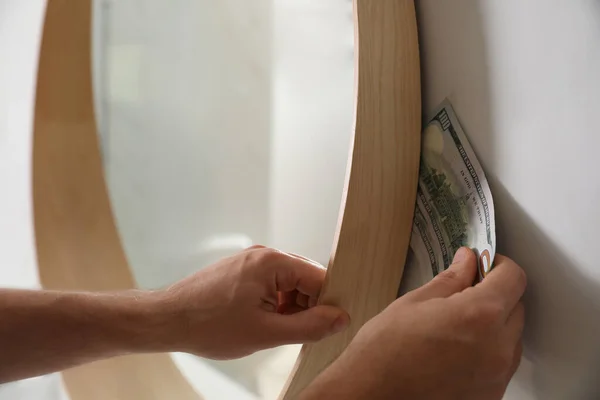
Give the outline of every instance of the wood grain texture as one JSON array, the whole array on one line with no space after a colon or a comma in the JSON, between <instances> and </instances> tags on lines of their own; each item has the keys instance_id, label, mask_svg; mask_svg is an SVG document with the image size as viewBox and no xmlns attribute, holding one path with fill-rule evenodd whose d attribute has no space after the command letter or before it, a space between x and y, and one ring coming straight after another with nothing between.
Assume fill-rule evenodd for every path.
<instances>
[{"instance_id":1,"label":"wood grain texture","mask_svg":"<svg viewBox=\"0 0 600 400\"><path fill-rule=\"evenodd\" d=\"M319 303L341 306L351 315L351 326L344 332L318 343L304 346L292 373L281 395L282 399L293 399L324 369L341 354L363 324L376 315L395 300L402 275L410 238L416 195L420 150L421 117L420 68L416 18L413 0L354 0L356 65L355 93L356 101L355 130L337 231L326 279Z\"/></svg>"},{"instance_id":2,"label":"wood grain texture","mask_svg":"<svg viewBox=\"0 0 600 400\"><path fill-rule=\"evenodd\" d=\"M135 288L135 283L126 260L115 225L104 179L97 135L92 92L91 59L91 0L48 0L40 55L34 127L33 170L34 211L38 264L42 285L48 289L60 289L102 291ZM175 365L168 354L125 357L98 362L64 372L63 377L72 400L101 400L166 399L197 400L201 398L192 388Z\"/></svg>"}]
</instances>

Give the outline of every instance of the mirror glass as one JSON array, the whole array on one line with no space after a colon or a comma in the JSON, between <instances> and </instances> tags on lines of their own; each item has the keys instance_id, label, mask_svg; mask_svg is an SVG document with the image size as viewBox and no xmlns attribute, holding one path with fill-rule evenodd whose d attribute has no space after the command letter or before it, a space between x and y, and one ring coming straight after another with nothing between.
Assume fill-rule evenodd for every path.
<instances>
[{"instance_id":1,"label":"mirror glass","mask_svg":"<svg viewBox=\"0 0 600 400\"><path fill-rule=\"evenodd\" d=\"M161 288L251 244L263 244L298 253L327 265L336 226L353 124L353 21L351 0L257 0L250 2L242 0L201 1L195 0L95 0L93 22L93 68L96 111L106 178L118 229L131 267L140 288ZM260 352L240 361L216 362L178 354L173 356L178 366L207 399L230 398L275 399L297 358L299 345Z\"/></svg>"}]
</instances>

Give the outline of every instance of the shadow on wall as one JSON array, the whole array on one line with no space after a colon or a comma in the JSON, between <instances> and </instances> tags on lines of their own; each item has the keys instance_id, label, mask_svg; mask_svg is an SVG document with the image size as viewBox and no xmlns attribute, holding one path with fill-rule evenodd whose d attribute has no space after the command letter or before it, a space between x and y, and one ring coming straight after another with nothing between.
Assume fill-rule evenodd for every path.
<instances>
[{"instance_id":1,"label":"shadow on wall","mask_svg":"<svg viewBox=\"0 0 600 400\"><path fill-rule=\"evenodd\" d=\"M432 0L417 0L422 64L423 108L426 117L446 96L450 99L487 175L494 198L496 214L498 252L510 256L526 270L529 280L529 285L524 299L527 312L527 320L524 338L525 349L523 362L505 398L515 400L539 398L544 400L583 399L600 398L600 383L597 379L597 369L588 366L600 367L600 355L597 349L600 336L600 319L595 317L600 309L600 288L581 274L580 270L538 226L511 195L496 175L500 166L497 159L496 146L502 140L495 128L494 108L488 46L489 40L483 8L484 2L475 0L458 0L451 2Z\"/></svg>"},{"instance_id":2,"label":"shadow on wall","mask_svg":"<svg viewBox=\"0 0 600 400\"><path fill-rule=\"evenodd\" d=\"M568 398L587 399L600 397L600 383L597 378L597 369L588 369L586 375L582 369L583 365L600 365L597 351L589 351L597 348L600 335L600 321L596 317L600 310L600 289L579 272L579 268L560 252L559 246L544 233L513 198L500 182L494 180L492 187L496 204L499 251L508 254L527 271L529 282L525 298L527 323L524 337L526 358L534 363L532 381L536 394L545 399L563 399Z\"/></svg>"}]
</instances>

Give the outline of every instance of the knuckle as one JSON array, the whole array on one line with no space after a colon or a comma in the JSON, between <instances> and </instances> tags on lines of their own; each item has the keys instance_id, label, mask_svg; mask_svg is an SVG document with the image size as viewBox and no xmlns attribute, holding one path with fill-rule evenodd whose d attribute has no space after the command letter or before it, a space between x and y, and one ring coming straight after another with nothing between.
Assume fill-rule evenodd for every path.
<instances>
[{"instance_id":1,"label":"knuckle","mask_svg":"<svg viewBox=\"0 0 600 400\"><path fill-rule=\"evenodd\" d=\"M457 280L458 279L458 275L456 271L453 269L447 269L438 275L438 277L439 279L452 281L452 282Z\"/></svg>"},{"instance_id":2,"label":"knuckle","mask_svg":"<svg viewBox=\"0 0 600 400\"><path fill-rule=\"evenodd\" d=\"M487 360L484 368L482 372L486 372L484 373L493 380L504 380L505 377L510 374L513 364L513 356L512 352L498 350L487 354L486 360Z\"/></svg>"},{"instance_id":3,"label":"knuckle","mask_svg":"<svg viewBox=\"0 0 600 400\"><path fill-rule=\"evenodd\" d=\"M495 321L499 319L503 316L504 312L504 308L501 303L495 302L490 302L492 301L481 304L481 313L484 319Z\"/></svg>"},{"instance_id":4,"label":"knuckle","mask_svg":"<svg viewBox=\"0 0 600 400\"><path fill-rule=\"evenodd\" d=\"M257 259L258 263L263 264L268 264L279 261L283 257L283 253L275 249L271 248L263 247L257 254Z\"/></svg>"},{"instance_id":5,"label":"knuckle","mask_svg":"<svg viewBox=\"0 0 600 400\"><path fill-rule=\"evenodd\" d=\"M476 305L472 305L467 307L464 309L463 319L466 324L470 326L477 326L480 324L481 318L480 319L481 312L480 307Z\"/></svg>"},{"instance_id":6,"label":"knuckle","mask_svg":"<svg viewBox=\"0 0 600 400\"><path fill-rule=\"evenodd\" d=\"M455 270L451 269L446 269L446 270L436 276L436 279L438 283L439 284L447 286L452 286L456 285L456 282L460 279L458 274Z\"/></svg>"},{"instance_id":7,"label":"knuckle","mask_svg":"<svg viewBox=\"0 0 600 400\"><path fill-rule=\"evenodd\" d=\"M466 309L465 314L466 321L471 325L485 329L496 325L497 321L501 318L503 311L502 306L496 303L490 302L483 303L472 305Z\"/></svg>"}]
</instances>

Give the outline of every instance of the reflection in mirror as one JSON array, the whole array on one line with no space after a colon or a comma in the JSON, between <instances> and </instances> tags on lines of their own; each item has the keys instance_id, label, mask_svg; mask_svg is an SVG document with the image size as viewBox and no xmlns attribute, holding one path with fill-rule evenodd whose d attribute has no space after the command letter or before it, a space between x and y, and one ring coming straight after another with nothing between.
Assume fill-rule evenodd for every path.
<instances>
[{"instance_id":1,"label":"reflection in mirror","mask_svg":"<svg viewBox=\"0 0 600 400\"><path fill-rule=\"evenodd\" d=\"M93 65L96 112L106 178L119 233L135 278L141 288L163 287L251 244L264 244L310 257L326 265L336 224L352 128L353 86L353 29L351 0L306 0L290 2L283 0L162 1L158 0L95 0L93 23ZM233 390L242 398L276 398L297 357L297 345L258 353L240 361L218 362L175 354L176 363L207 399L223 397L223 390Z\"/></svg>"}]
</instances>

